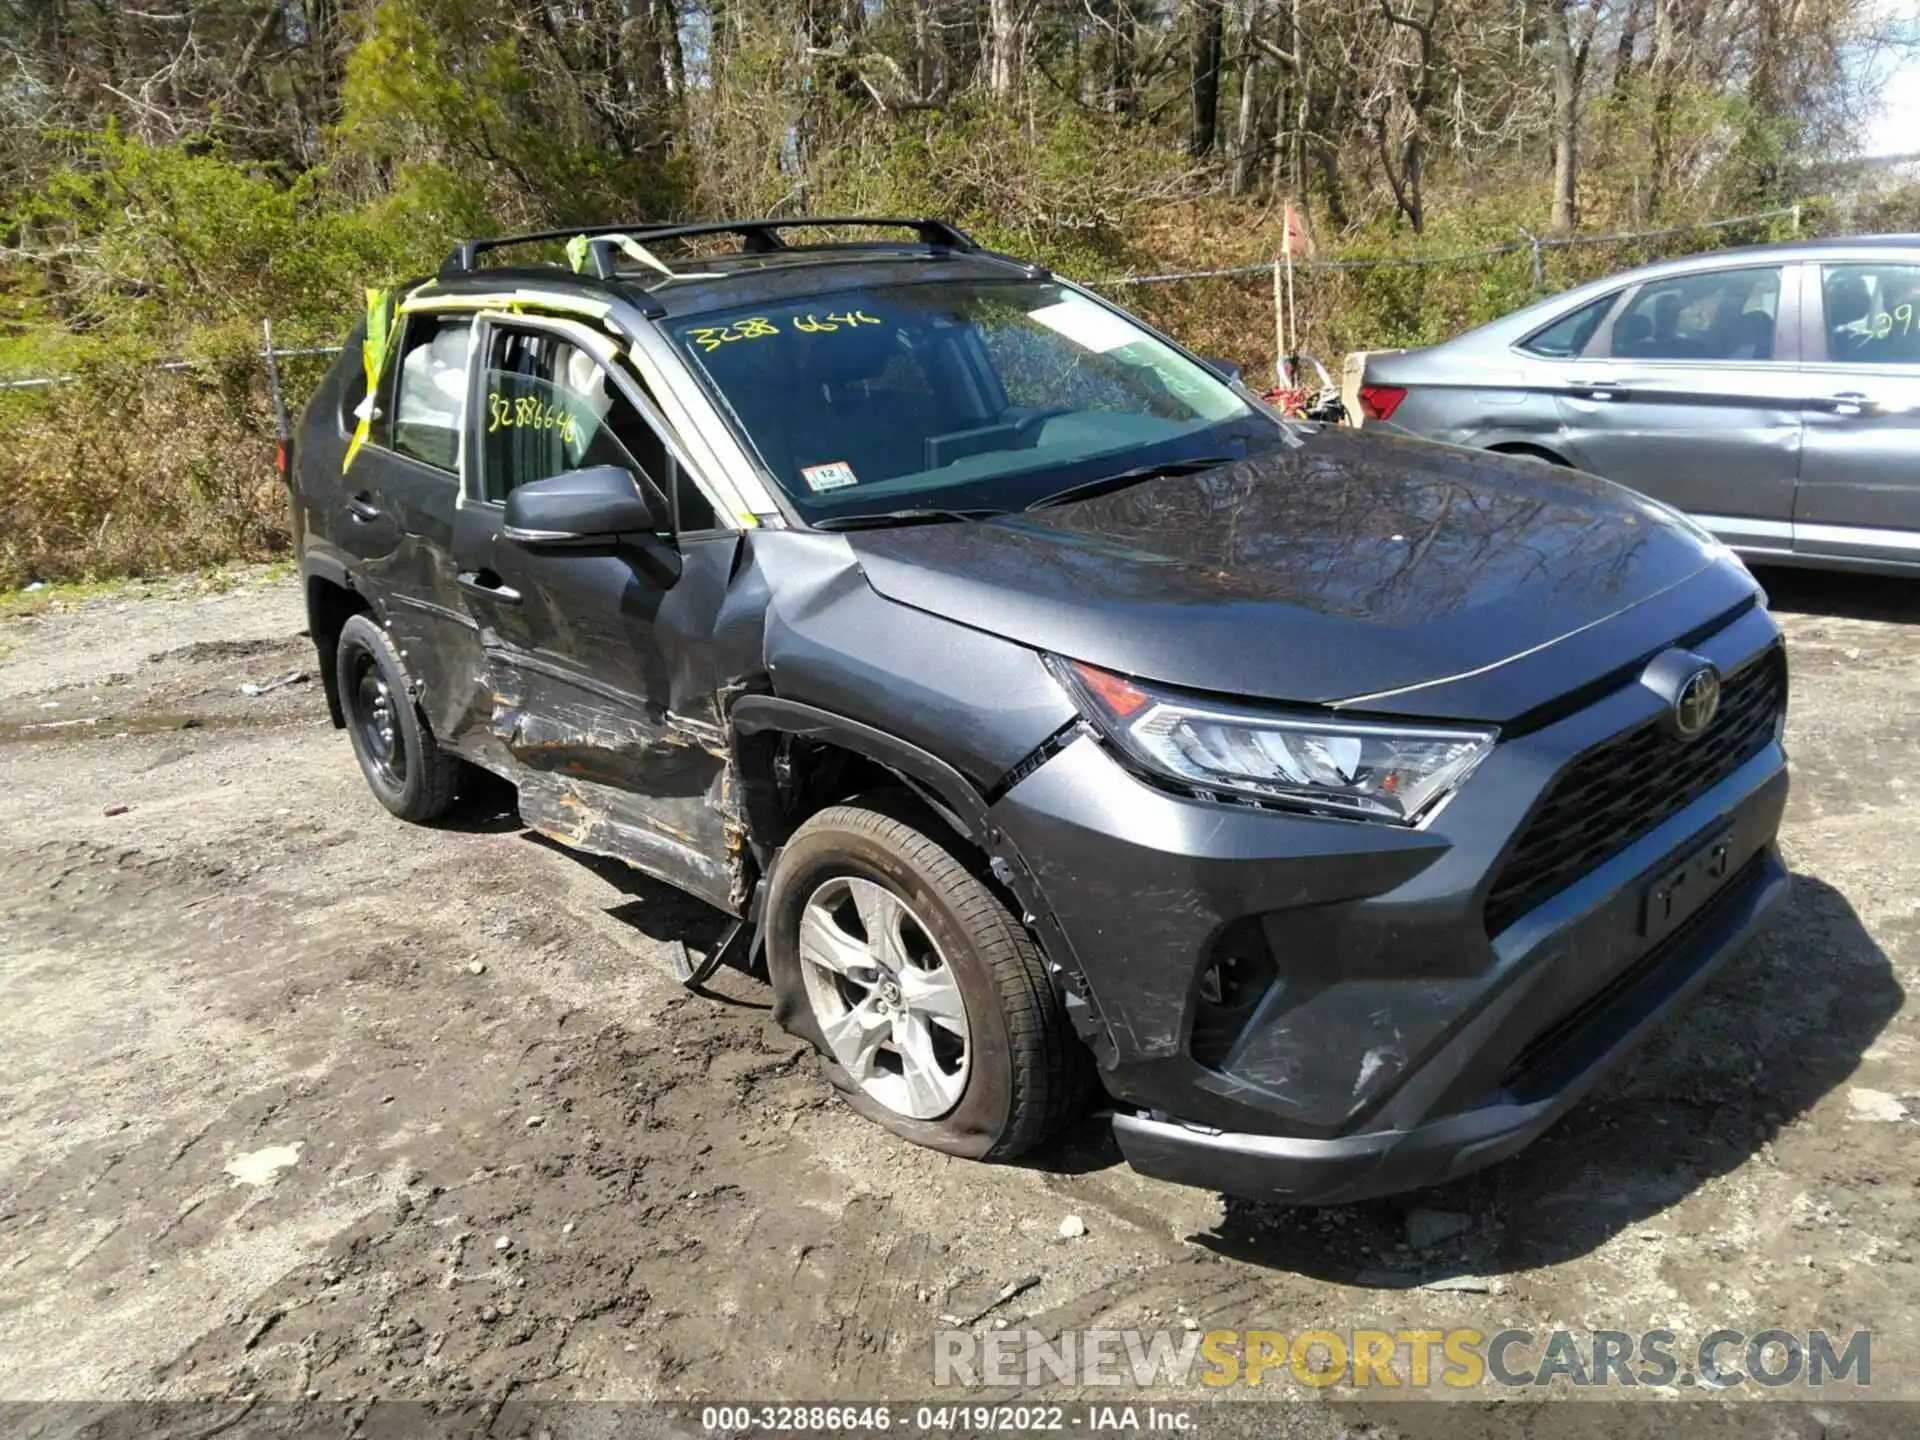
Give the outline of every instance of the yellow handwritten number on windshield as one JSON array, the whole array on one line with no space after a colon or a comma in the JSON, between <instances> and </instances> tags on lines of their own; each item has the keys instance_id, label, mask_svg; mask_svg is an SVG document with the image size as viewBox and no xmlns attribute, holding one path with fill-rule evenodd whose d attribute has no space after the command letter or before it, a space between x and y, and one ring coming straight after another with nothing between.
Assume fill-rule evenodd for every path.
<instances>
[{"instance_id":1,"label":"yellow handwritten number on windshield","mask_svg":"<svg viewBox=\"0 0 1920 1440\"><path fill-rule=\"evenodd\" d=\"M761 338L780 333L778 326L764 317L750 317L727 326L717 327L691 327L687 337L704 352L711 353L727 343L735 341Z\"/></svg>"},{"instance_id":2,"label":"yellow handwritten number on windshield","mask_svg":"<svg viewBox=\"0 0 1920 1440\"><path fill-rule=\"evenodd\" d=\"M811 313L797 318L793 322L794 329L806 333L827 333L863 325L878 325L882 323L878 318L867 315L863 310L830 313L823 319Z\"/></svg>"}]
</instances>

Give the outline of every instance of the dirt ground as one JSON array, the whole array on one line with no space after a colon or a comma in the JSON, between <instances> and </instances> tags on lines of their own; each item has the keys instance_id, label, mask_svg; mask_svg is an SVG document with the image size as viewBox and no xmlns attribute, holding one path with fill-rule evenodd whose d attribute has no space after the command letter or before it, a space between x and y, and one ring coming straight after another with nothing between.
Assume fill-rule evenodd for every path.
<instances>
[{"instance_id":1,"label":"dirt ground","mask_svg":"<svg viewBox=\"0 0 1920 1440\"><path fill-rule=\"evenodd\" d=\"M912 1149L845 1113L800 1046L771 1025L762 986L729 973L717 1001L684 995L670 978L670 949L711 945L718 917L623 868L571 855L520 828L507 789L489 788L441 828L405 827L378 809L311 680L248 699L239 685L313 665L294 581L251 572L229 588L157 583L0 626L0 1399L926 1398L943 1314L970 1319L1010 1282L1039 1277L975 1327L1478 1327L1873 1331L1874 1392L1919 1397L1920 1021L1905 992L1919 962L1920 586L1769 573L1794 666L1793 793L1783 840L1798 885L1788 913L1622 1076L1526 1154L1480 1177L1405 1200L1315 1211L1249 1204L1139 1178L1122 1165L1096 1118L1032 1164L989 1168ZM1416 1250L1407 1227L1411 1210L1444 1211L1459 1233Z\"/></svg>"}]
</instances>

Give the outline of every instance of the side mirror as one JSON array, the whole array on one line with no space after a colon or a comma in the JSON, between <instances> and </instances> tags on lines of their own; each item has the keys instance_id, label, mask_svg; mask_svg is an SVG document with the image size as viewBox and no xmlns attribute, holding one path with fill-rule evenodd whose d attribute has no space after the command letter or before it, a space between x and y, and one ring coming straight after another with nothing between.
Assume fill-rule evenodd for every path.
<instances>
[{"instance_id":1,"label":"side mirror","mask_svg":"<svg viewBox=\"0 0 1920 1440\"><path fill-rule=\"evenodd\" d=\"M622 466L598 466L563 473L510 490L504 506L503 536L517 543L532 546L605 544L620 534L653 533L658 522L635 477Z\"/></svg>"},{"instance_id":2,"label":"side mirror","mask_svg":"<svg viewBox=\"0 0 1920 1440\"><path fill-rule=\"evenodd\" d=\"M1223 378L1232 383L1239 384L1243 382L1243 371L1237 362L1220 357L1202 356L1201 360Z\"/></svg>"}]
</instances>

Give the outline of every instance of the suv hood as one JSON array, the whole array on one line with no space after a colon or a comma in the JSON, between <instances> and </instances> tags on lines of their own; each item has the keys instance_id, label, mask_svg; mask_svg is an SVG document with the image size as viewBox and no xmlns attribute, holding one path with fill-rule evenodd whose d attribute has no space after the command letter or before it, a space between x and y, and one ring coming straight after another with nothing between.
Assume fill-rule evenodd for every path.
<instances>
[{"instance_id":1,"label":"suv hood","mask_svg":"<svg viewBox=\"0 0 1920 1440\"><path fill-rule=\"evenodd\" d=\"M1195 475L1156 479L1107 496L991 521L862 532L848 536L874 590L892 600L1044 650L1138 677L1226 695L1500 721L1578 690L1754 597L1753 580L1682 523L1619 485L1535 461L1327 427L1282 451Z\"/></svg>"}]
</instances>

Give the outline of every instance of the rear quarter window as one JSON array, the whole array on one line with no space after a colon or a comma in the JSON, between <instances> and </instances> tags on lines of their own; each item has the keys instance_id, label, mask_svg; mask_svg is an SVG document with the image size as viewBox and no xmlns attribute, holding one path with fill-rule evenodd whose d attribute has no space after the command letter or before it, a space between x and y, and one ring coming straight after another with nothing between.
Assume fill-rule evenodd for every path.
<instances>
[{"instance_id":1,"label":"rear quarter window","mask_svg":"<svg viewBox=\"0 0 1920 1440\"><path fill-rule=\"evenodd\" d=\"M1547 358L1571 358L1582 354L1620 292L1616 291L1576 309L1529 336L1519 347L1526 352Z\"/></svg>"}]
</instances>

